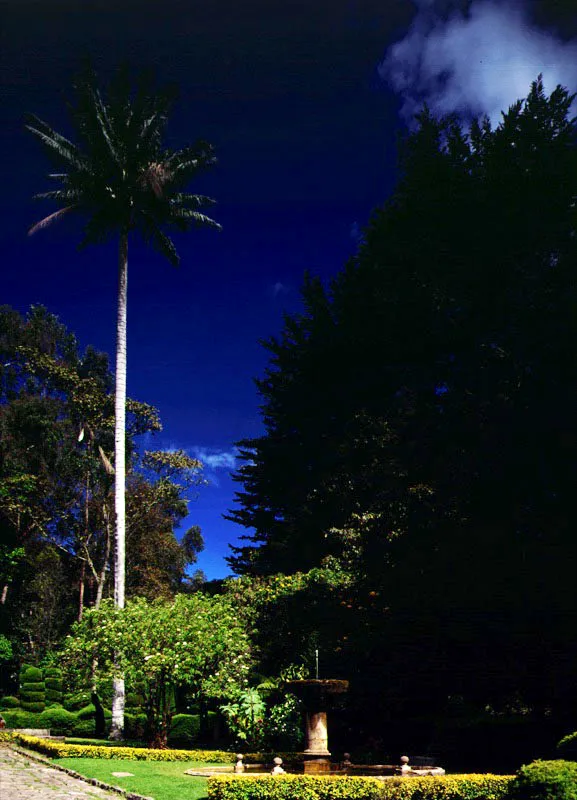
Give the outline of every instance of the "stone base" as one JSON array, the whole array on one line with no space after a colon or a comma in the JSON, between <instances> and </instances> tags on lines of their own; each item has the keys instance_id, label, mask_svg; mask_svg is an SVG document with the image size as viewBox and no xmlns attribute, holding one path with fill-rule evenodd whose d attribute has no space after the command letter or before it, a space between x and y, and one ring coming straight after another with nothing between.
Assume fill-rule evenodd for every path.
<instances>
[{"instance_id":1,"label":"stone base","mask_svg":"<svg viewBox=\"0 0 577 800\"><path fill-rule=\"evenodd\" d=\"M330 758L322 757L316 757L307 755L303 764L303 768L304 774L316 774L329 773L331 770L331 765Z\"/></svg>"}]
</instances>

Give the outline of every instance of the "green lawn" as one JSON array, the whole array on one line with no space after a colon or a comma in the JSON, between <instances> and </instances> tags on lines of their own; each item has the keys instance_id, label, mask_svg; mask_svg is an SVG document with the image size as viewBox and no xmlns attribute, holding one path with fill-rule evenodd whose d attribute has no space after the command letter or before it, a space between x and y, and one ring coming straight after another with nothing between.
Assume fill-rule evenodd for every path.
<instances>
[{"instance_id":1,"label":"green lawn","mask_svg":"<svg viewBox=\"0 0 577 800\"><path fill-rule=\"evenodd\" d=\"M131 761L116 759L62 758L54 759L55 763L73 770L87 777L97 779L111 785L118 786L133 792L160 800L198 800L206 797L206 778L188 776L184 774L187 769L211 766L204 762L161 762ZM135 777L113 777L112 772L132 772Z\"/></svg>"}]
</instances>

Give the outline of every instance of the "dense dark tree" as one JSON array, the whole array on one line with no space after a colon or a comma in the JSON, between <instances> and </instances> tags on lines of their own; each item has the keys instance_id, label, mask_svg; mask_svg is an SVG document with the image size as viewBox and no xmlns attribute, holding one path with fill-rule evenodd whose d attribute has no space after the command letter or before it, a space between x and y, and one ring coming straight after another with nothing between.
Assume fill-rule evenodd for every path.
<instances>
[{"instance_id":1,"label":"dense dark tree","mask_svg":"<svg viewBox=\"0 0 577 800\"><path fill-rule=\"evenodd\" d=\"M573 410L577 396L577 294L575 289L577 164L576 131L569 112L573 98L560 87L547 97L539 78L526 99L512 106L494 131L486 119L466 132L454 119L435 120L425 109L400 151L398 186L385 205L372 216L357 255L325 290L316 279L305 280L303 313L287 318L281 336L268 342L271 363L259 384L266 434L241 444L244 462L236 478L244 485L231 517L248 529L246 546L234 549L230 563L239 574L263 575L336 566L354 579L340 603L360 611L348 624L343 611L338 622L348 641L339 651L350 673L365 676L356 685L379 695L387 713L443 708L451 696L502 709L518 695L531 708L548 713L577 703L570 668L577 655L573 631L577 615L577 599L571 575L577 573L574 498L577 481L577 429Z\"/></svg>"}]
</instances>

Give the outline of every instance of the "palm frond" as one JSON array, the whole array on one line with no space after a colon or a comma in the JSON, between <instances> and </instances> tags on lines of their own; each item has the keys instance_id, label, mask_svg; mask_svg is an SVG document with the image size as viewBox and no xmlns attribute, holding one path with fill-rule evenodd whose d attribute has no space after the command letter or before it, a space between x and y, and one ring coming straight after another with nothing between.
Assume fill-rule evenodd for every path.
<instances>
[{"instance_id":1,"label":"palm frond","mask_svg":"<svg viewBox=\"0 0 577 800\"><path fill-rule=\"evenodd\" d=\"M198 227L210 227L218 230L222 230L222 226L211 218L199 212L185 208L174 208L172 214L175 219L180 219L185 220Z\"/></svg>"},{"instance_id":2,"label":"palm frond","mask_svg":"<svg viewBox=\"0 0 577 800\"><path fill-rule=\"evenodd\" d=\"M212 206L216 205L216 200L207 196L197 194L183 193L177 193L171 198L170 202L174 205L189 204L197 208L207 206Z\"/></svg>"},{"instance_id":3,"label":"palm frond","mask_svg":"<svg viewBox=\"0 0 577 800\"><path fill-rule=\"evenodd\" d=\"M59 189L56 190L35 194L32 199L44 199L60 201L80 200L82 196L82 192L77 189Z\"/></svg>"},{"instance_id":4,"label":"palm frond","mask_svg":"<svg viewBox=\"0 0 577 800\"><path fill-rule=\"evenodd\" d=\"M67 213L75 209L77 207L73 205L59 209L38 222L29 229L28 233L29 237L38 231L47 227L55 222Z\"/></svg>"},{"instance_id":5,"label":"palm frond","mask_svg":"<svg viewBox=\"0 0 577 800\"><path fill-rule=\"evenodd\" d=\"M38 138L50 151L54 155L58 158L73 165L77 168L83 168L85 161L77 146L63 136L52 129L49 125L33 115L28 115L26 119L31 120L25 124L25 128Z\"/></svg>"}]
</instances>

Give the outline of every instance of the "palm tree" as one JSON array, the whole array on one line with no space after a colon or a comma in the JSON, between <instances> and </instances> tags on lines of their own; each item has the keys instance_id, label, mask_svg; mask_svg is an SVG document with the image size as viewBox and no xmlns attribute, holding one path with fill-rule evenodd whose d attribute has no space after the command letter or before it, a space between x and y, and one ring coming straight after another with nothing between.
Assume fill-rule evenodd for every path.
<instances>
[{"instance_id":1,"label":"palm tree","mask_svg":"<svg viewBox=\"0 0 577 800\"><path fill-rule=\"evenodd\" d=\"M179 257L172 241L164 230L170 226L185 231L194 226L220 228L219 224L198 210L214 203L209 197L184 192L186 185L198 171L215 163L212 148L203 141L175 152L163 148L162 137L174 97L170 92L153 93L149 79L141 77L132 91L127 69L122 69L110 85L106 98L99 91L94 73L89 69L74 85L76 103L70 106L71 118L77 141L73 143L35 116L28 116L26 128L40 140L58 171L48 176L59 184L58 188L34 196L55 202L59 208L32 226L28 234L33 234L69 214L78 213L84 218L84 237L80 246L102 242L112 237L117 238L119 283L117 305L117 319L115 405L115 604L123 609L125 600L125 438L127 286L128 246L130 234L137 232L175 266L179 264ZM124 726L124 681L115 681L111 738L121 738Z\"/></svg>"}]
</instances>

